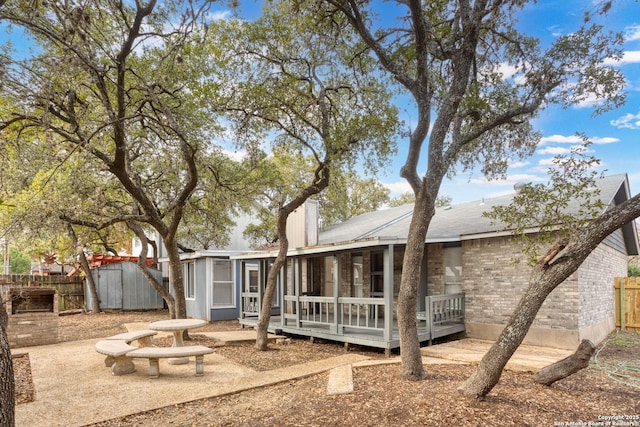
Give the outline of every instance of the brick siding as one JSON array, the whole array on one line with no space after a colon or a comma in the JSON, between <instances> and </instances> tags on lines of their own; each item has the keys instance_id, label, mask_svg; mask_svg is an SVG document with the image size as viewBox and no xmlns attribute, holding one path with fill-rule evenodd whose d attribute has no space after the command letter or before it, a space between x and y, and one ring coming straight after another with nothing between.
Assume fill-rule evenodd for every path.
<instances>
[{"instance_id":1,"label":"brick siding","mask_svg":"<svg viewBox=\"0 0 640 427\"><path fill-rule=\"evenodd\" d=\"M579 327L584 328L614 316L614 292L613 288L614 278L626 276L627 272L627 256L606 245L601 245L589 255L581 267L578 273L580 297L579 320Z\"/></svg>"}]
</instances>

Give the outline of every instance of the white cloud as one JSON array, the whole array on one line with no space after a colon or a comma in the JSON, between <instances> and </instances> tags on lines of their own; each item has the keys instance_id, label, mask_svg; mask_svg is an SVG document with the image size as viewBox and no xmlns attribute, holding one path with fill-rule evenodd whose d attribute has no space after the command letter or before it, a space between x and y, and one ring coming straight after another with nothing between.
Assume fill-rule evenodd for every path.
<instances>
[{"instance_id":1,"label":"white cloud","mask_svg":"<svg viewBox=\"0 0 640 427\"><path fill-rule=\"evenodd\" d=\"M561 147L546 147L539 150L537 150L537 154L544 155L549 155L547 154L555 155L559 155L568 154L571 152L571 148Z\"/></svg>"},{"instance_id":2,"label":"white cloud","mask_svg":"<svg viewBox=\"0 0 640 427\"><path fill-rule=\"evenodd\" d=\"M640 40L640 25L631 25L633 26L626 27L624 36L625 42Z\"/></svg>"},{"instance_id":3,"label":"white cloud","mask_svg":"<svg viewBox=\"0 0 640 427\"><path fill-rule=\"evenodd\" d=\"M640 63L640 51L637 50L633 51L625 51L621 59L615 59L611 58L605 59L604 63L605 65L616 66L623 65Z\"/></svg>"},{"instance_id":4,"label":"white cloud","mask_svg":"<svg viewBox=\"0 0 640 427\"><path fill-rule=\"evenodd\" d=\"M521 168L530 165L530 162L526 161L512 161L514 162L509 162L509 167L512 168Z\"/></svg>"},{"instance_id":5,"label":"white cloud","mask_svg":"<svg viewBox=\"0 0 640 427\"><path fill-rule=\"evenodd\" d=\"M557 25L555 25L547 27L547 30L555 37L559 37L563 35L563 32L561 27Z\"/></svg>"},{"instance_id":6,"label":"white cloud","mask_svg":"<svg viewBox=\"0 0 640 427\"><path fill-rule=\"evenodd\" d=\"M224 20L228 19L231 15L231 11L227 10L221 10L219 11L215 11L208 14L208 21L211 22L217 21Z\"/></svg>"},{"instance_id":7,"label":"white cloud","mask_svg":"<svg viewBox=\"0 0 640 427\"><path fill-rule=\"evenodd\" d=\"M498 72L501 73L504 79L508 79L514 76L518 71L518 69L514 66L510 64L505 63L501 63L498 67Z\"/></svg>"},{"instance_id":8,"label":"white cloud","mask_svg":"<svg viewBox=\"0 0 640 427\"><path fill-rule=\"evenodd\" d=\"M408 182L403 180L404 181L399 181L391 183L388 183L380 182L391 191L391 195L398 195L409 192L412 192L412 189Z\"/></svg>"},{"instance_id":9,"label":"white cloud","mask_svg":"<svg viewBox=\"0 0 640 427\"><path fill-rule=\"evenodd\" d=\"M549 143L564 143L577 144L582 143L582 138L576 135L566 136L562 135L555 134L550 136L541 138L540 143L542 145Z\"/></svg>"},{"instance_id":10,"label":"white cloud","mask_svg":"<svg viewBox=\"0 0 640 427\"><path fill-rule=\"evenodd\" d=\"M621 140L619 138L611 137L589 137L590 141L594 143L600 145L613 143L618 142Z\"/></svg>"},{"instance_id":11,"label":"white cloud","mask_svg":"<svg viewBox=\"0 0 640 427\"><path fill-rule=\"evenodd\" d=\"M540 141L540 145L545 145L549 143L562 143L578 145L583 143L583 138L577 135L572 135L568 136L555 134L547 137L542 137ZM598 145L614 143L621 141L617 138L611 137L602 137L595 136L587 138L593 143Z\"/></svg>"},{"instance_id":12,"label":"white cloud","mask_svg":"<svg viewBox=\"0 0 640 427\"><path fill-rule=\"evenodd\" d=\"M247 152L243 150L233 150L235 151L227 150L223 150L224 154L233 160L238 162L242 160L247 156Z\"/></svg>"},{"instance_id":13,"label":"white cloud","mask_svg":"<svg viewBox=\"0 0 640 427\"><path fill-rule=\"evenodd\" d=\"M640 129L640 113L635 114L628 113L618 119L610 121L610 124L615 127L619 128L636 129Z\"/></svg>"},{"instance_id":14,"label":"white cloud","mask_svg":"<svg viewBox=\"0 0 640 427\"><path fill-rule=\"evenodd\" d=\"M538 161L538 165L543 166L553 166L554 164L555 158L543 158L545 159L541 159Z\"/></svg>"}]
</instances>

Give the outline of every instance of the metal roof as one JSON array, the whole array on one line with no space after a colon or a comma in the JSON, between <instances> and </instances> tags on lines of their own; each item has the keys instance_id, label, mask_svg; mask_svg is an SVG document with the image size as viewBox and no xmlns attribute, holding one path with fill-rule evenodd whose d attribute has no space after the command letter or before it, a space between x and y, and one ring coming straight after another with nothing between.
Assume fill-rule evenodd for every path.
<instances>
[{"instance_id":1,"label":"metal roof","mask_svg":"<svg viewBox=\"0 0 640 427\"><path fill-rule=\"evenodd\" d=\"M363 214L352 218L342 223L331 226L319 232L318 245L310 247L288 249L288 256L308 255L392 244L402 244L406 243L414 205L410 204ZM504 225L494 223L482 214L495 206L511 204L516 191L512 194L484 199L478 201L437 208L428 230L426 243L443 242L451 242L512 234ZM618 204L631 197L626 173L597 179L597 187L600 191L600 198L605 206L612 206ZM635 221L622 227L628 254L633 255L639 252L639 247ZM276 256L278 249L274 250L231 256L232 259L270 258ZM581 202L577 200L569 204L567 211L578 213Z\"/></svg>"},{"instance_id":2,"label":"metal roof","mask_svg":"<svg viewBox=\"0 0 640 427\"><path fill-rule=\"evenodd\" d=\"M444 207L437 208L428 230L427 242L443 242L461 240L480 237L488 233L501 234L510 234L503 224L496 224L482 215L495 206L509 205L516 193L512 194ZM357 241L364 238L393 239L403 240L407 238L413 211L413 204L404 206L372 212L354 217L342 223L327 228L319 232L319 245L335 245L341 242ZM597 179L597 187L600 191L600 198L606 207L622 202L630 197L629 188L626 174L619 174ZM577 199L568 206L568 212L579 213L580 203Z\"/></svg>"}]
</instances>

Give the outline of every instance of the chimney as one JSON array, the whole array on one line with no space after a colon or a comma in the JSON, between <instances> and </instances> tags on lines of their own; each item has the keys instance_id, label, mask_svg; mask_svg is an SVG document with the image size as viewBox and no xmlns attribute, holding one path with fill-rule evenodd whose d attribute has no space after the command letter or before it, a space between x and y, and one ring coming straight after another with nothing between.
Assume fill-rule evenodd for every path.
<instances>
[{"instance_id":1,"label":"chimney","mask_svg":"<svg viewBox=\"0 0 640 427\"><path fill-rule=\"evenodd\" d=\"M318 240L319 205L317 200L307 200L304 204L297 209L288 217L286 231L290 248L297 248L317 245Z\"/></svg>"}]
</instances>

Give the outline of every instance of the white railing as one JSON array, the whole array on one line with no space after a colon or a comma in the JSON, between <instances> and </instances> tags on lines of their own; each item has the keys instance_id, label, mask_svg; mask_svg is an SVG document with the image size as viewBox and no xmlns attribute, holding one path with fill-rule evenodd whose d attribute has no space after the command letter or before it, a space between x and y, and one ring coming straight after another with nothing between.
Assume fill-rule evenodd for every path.
<instances>
[{"instance_id":1,"label":"white railing","mask_svg":"<svg viewBox=\"0 0 640 427\"><path fill-rule=\"evenodd\" d=\"M386 306L384 298L325 297L317 296L296 296L284 295L285 308L284 313L285 318L296 322L300 326L304 324L325 327L340 334L344 328L365 330L377 333L385 333L385 310ZM452 323L463 323L465 311L464 293L428 296L424 299L426 311L417 313L417 319L426 331L433 331L434 326ZM254 293L242 293L244 316L259 316L259 295Z\"/></svg>"},{"instance_id":2,"label":"white railing","mask_svg":"<svg viewBox=\"0 0 640 427\"><path fill-rule=\"evenodd\" d=\"M260 311L260 301L259 303L260 298L258 293L247 293L241 293L242 303L242 309L243 315L254 316L258 316Z\"/></svg>"},{"instance_id":3,"label":"white railing","mask_svg":"<svg viewBox=\"0 0 640 427\"><path fill-rule=\"evenodd\" d=\"M341 322L341 326L346 327L382 331L384 330L384 323L385 303L383 298L361 298L343 297L338 299L341 308L340 312L342 316Z\"/></svg>"},{"instance_id":4,"label":"white railing","mask_svg":"<svg viewBox=\"0 0 640 427\"><path fill-rule=\"evenodd\" d=\"M330 325L333 321L333 315L335 312L335 299L331 297L303 296L298 297L300 321L303 322L317 324L323 324Z\"/></svg>"},{"instance_id":5,"label":"white railing","mask_svg":"<svg viewBox=\"0 0 640 427\"><path fill-rule=\"evenodd\" d=\"M430 311L432 324L440 324L448 322L464 321L465 309L465 298L464 293L457 293L459 294L437 295L426 297L426 304Z\"/></svg>"},{"instance_id":6,"label":"white railing","mask_svg":"<svg viewBox=\"0 0 640 427\"><path fill-rule=\"evenodd\" d=\"M426 322L426 327L428 331L433 331L433 326L448 323L463 323L465 314L465 297L464 293L451 294L428 296L425 299L425 303L426 311L417 313L417 320Z\"/></svg>"}]
</instances>

